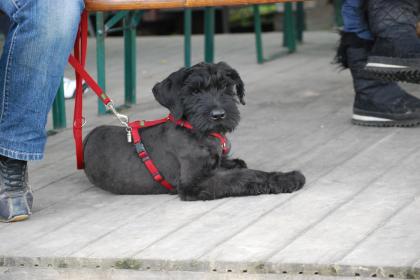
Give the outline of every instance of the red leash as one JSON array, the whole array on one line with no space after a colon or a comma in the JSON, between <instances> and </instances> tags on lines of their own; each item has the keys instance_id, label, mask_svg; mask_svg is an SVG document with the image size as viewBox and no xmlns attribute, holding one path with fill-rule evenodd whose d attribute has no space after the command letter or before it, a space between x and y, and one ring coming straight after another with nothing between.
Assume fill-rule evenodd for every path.
<instances>
[{"instance_id":1,"label":"red leash","mask_svg":"<svg viewBox=\"0 0 420 280\"><path fill-rule=\"evenodd\" d=\"M87 11L84 11L81 16L81 20L74 47L74 54L69 56L69 62L75 70L76 78L76 86L75 103L74 114L73 131L76 147L77 169L84 169L83 154L82 133L83 121L82 105L83 85L83 79L102 101L107 106L111 101L109 97L104 92L91 76L84 69L86 61L87 43L87 35L88 15Z\"/></svg>"},{"instance_id":2,"label":"red leash","mask_svg":"<svg viewBox=\"0 0 420 280\"><path fill-rule=\"evenodd\" d=\"M98 97L105 105L118 119L127 129L129 143L133 139L136 149L138 155L153 178L157 182L170 191L175 188L163 178L147 152L141 140L139 129L155 126L170 121L181 127L192 130L193 126L188 122L184 120L175 120L172 115L162 119L150 121L137 121L129 123L127 117L118 113L115 109L111 100L85 69L87 46L87 39L88 13L84 11L81 17L81 21L75 43L74 50L74 54L69 56L69 62L75 70L76 78L76 89L74 115L73 131L76 149L77 169L84 169L83 153L82 130L84 123L82 103L83 93L83 79ZM219 133L210 133L210 135L218 139L222 148L223 154L227 154L230 150L229 143L225 136Z\"/></svg>"}]
</instances>

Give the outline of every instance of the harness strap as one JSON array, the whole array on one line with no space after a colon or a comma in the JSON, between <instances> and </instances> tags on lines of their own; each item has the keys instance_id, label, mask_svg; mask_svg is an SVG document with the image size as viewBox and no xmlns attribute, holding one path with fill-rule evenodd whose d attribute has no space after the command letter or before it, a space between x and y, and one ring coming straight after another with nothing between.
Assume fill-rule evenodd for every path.
<instances>
[{"instance_id":1,"label":"harness strap","mask_svg":"<svg viewBox=\"0 0 420 280\"><path fill-rule=\"evenodd\" d=\"M135 121L130 123L129 126L134 129L135 128L139 129L141 128L145 128L155 126L164 123L168 121L168 117L160 119L149 121L145 120Z\"/></svg>"},{"instance_id":2,"label":"harness strap","mask_svg":"<svg viewBox=\"0 0 420 280\"><path fill-rule=\"evenodd\" d=\"M228 154L230 150L230 147L229 142L226 137L219 133L213 132L215 133L211 133L210 135L216 138L220 141L220 146L221 144L223 154Z\"/></svg>"},{"instance_id":3,"label":"harness strap","mask_svg":"<svg viewBox=\"0 0 420 280\"><path fill-rule=\"evenodd\" d=\"M187 121L182 119L178 120L175 120L175 119L172 114L169 114L167 119L179 126L192 130L193 128L193 126Z\"/></svg>"},{"instance_id":4,"label":"harness strap","mask_svg":"<svg viewBox=\"0 0 420 280\"><path fill-rule=\"evenodd\" d=\"M209 134L212 136L218 139L220 142L222 149L223 154L228 154L230 150L230 146L229 142L225 136L219 133L215 132ZM176 119L172 116L174 115L168 114L170 115L166 118L171 121L177 125L191 130L193 129L193 126L187 121L182 119L178 120L174 120Z\"/></svg>"},{"instance_id":5,"label":"harness strap","mask_svg":"<svg viewBox=\"0 0 420 280\"><path fill-rule=\"evenodd\" d=\"M132 129L132 135L136 150L137 154L144 164L146 168L152 176L153 180L155 181L170 191L174 190L174 187L167 181L163 177L159 172L158 169L150 157L145 148L141 140L141 137L138 130L141 128L149 127L153 126L167 122L168 118L163 119L154 121L138 121L130 123L129 125Z\"/></svg>"},{"instance_id":6,"label":"harness strap","mask_svg":"<svg viewBox=\"0 0 420 280\"><path fill-rule=\"evenodd\" d=\"M139 129L156 126L170 121L179 126L189 129L193 129L193 127L188 121L184 120L177 120L169 113L168 117L156 120L148 121L142 120L129 123L132 132L132 136L136 151L139 157L142 161L154 180L155 181L170 191L175 188L167 181L163 177L159 172L158 169L151 158L147 152L141 139L141 136L139 132ZM222 149L223 154L228 154L230 149L229 143L226 137L219 133L214 132L209 135L217 138L220 142Z\"/></svg>"}]
</instances>

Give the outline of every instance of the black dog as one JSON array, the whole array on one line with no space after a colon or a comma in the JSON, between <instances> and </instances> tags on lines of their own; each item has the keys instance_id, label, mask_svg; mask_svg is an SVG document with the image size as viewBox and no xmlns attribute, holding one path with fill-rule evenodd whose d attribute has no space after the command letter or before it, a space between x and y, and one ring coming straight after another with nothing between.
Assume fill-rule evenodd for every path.
<instances>
[{"instance_id":1,"label":"black dog","mask_svg":"<svg viewBox=\"0 0 420 280\"><path fill-rule=\"evenodd\" d=\"M113 126L102 126L95 129L86 137L84 145L85 159L85 171L90 181L97 186L117 194L145 194L178 193L182 200L210 200L224 197L266 194L289 193L300 189L305 184L305 177L297 171L287 173L275 172L266 172L248 169L244 161L239 159L231 159L223 154L219 139L208 135L213 132L223 134L233 131L240 121L240 115L237 106L239 102L244 104L244 85L238 73L224 62L216 64L201 63L189 68L183 68L173 73L163 81L154 86L153 93L157 101L170 111L175 120L184 119L192 125L193 129L187 129L168 121L160 125L139 130L146 150L164 178L177 189L170 192L154 180L137 154L133 143L128 143L125 128Z\"/></svg>"}]
</instances>

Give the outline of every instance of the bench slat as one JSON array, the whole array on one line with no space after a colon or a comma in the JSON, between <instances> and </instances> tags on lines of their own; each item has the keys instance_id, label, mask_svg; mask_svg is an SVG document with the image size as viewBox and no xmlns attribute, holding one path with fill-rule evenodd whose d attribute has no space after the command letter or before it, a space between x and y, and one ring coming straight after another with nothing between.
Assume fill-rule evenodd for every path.
<instances>
[{"instance_id":1,"label":"bench slat","mask_svg":"<svg viewBox=\"0 0 420 280\"><path fill-rule=\"evenodd\" d=\"M86 9L91 12L104 11L131 10L157 9L180 8L198 7L215 6L228 6L239 5L262 4L286 2L301 2L296 0L228 0L230 1L222 0L85 0Z\"/></svg>"}]
</instances>

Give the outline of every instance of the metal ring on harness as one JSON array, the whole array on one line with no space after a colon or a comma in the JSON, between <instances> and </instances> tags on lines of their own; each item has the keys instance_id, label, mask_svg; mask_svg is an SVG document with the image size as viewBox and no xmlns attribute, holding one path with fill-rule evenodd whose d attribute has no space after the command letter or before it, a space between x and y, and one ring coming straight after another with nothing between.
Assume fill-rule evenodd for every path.
<instances>
[{"instance_id":1,"label":"metal ring on harness","mask_svg":"<svg viewBox=\"0 0 420 280\"><path fill-rule=\"evenodd\" d=\"M82 123L79 128L83 128L87 123L87 121L85 117L82 117ZM76 121L74 121L73 126L76 127L78 127L76 125Z\"/></svg>"}]
</instances>

